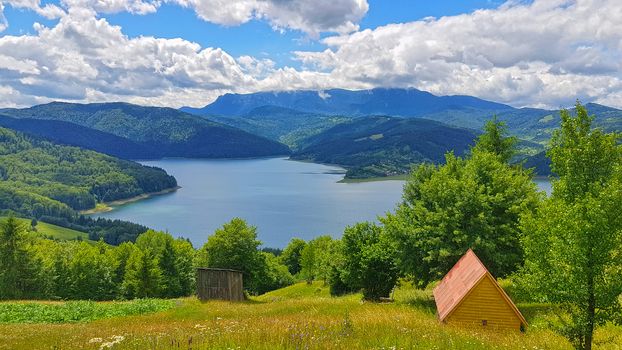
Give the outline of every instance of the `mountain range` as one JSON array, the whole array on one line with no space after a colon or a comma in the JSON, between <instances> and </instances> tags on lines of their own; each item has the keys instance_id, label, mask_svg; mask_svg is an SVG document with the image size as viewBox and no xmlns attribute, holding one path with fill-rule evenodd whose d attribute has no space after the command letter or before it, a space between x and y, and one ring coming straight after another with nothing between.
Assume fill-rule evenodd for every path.
<instances>
[{"instance_id":1,"label":"mountain range","mask_svg":"<svg viewBox=\"0 0 622 350\"><path fill-rule=\"evenodd\" d=\"M140 106L124 103L73 104L56 102L22 109L0 109L0 126L66 145L78 146L125 159L155 159L165 157L211 158L229 158L289 155L293 158L341 165L347 168L349 177L381 176L407 172L412 164L424 161L439 162L447 150L463 155L486 121L494 115L506 123L509 133L518 137L520 154L516 161L527 159L526 164L535 164L538 174L548 174L548 159L542 155L554 129L559 126L559 110L514 107L469 96L440 96L414 89L378 89L355 91L334 89L322 91L266 92L247 94L226 94L203 108L185 108L179 109ZM587 111L596 115L595 124L608 131L622 131L622 110L588 102Z\"/></svg>"},{"instance_id":2,"label":"mountain range","mask_svg":"<svg viewBox=\"0 0 622 350\"><path fill-rule=\"evenodd\" d=\"M412 117L419 117L448 110L472 109L483 110L493 112L513 109L510 106L481 99L475 97L459 95L451 96L436 96L428 92L415 89L378 88L376 89L355 91L339 89L334 89L322 91L301 91L263 92L248 94L224 94L212 103L202 108L182 107L182 111L204 116L218 115L223 116L242 116L259 107L272 106L312 113L335 115L362 116L380 114L393 116Z\"/></svg>"},{"instance_id":3,"label":"mountain range","mask_svg":"<svg viewBox=\"0 0 622 350\"><path fill-rule=\"evenodd\" d=\"M373 115L398 117L406 119L428 119L442 123L449 127L467 128L477 132L494 115L506 123L509 133L520 138L519 155L516 160L527 159L527 164L534 164L539 174L548 175L548 160L543 154L554 129L559 126L559 111L535 108L518 108L469 96L436 96L431 93L412 89L377 89L354 91L337 89L322 91L265 92L246 94L226 94L203 108L182 108L183 111L206 117L287 144L294 152L294 157L304 158L309 155L308 160L325 161L329 158L340 158L339 164L349 167L354 159L359 159L358 166L368 166L361 156L346 160L336 155L342 151L325 149L335 157L320 156L316 158L309 156L317 152L303 149L309 140L329 139L334 130L328 131L336 124L346 123L341 127L355 127L357 123L350 123L355 119ZM586 107L590 113L596 115L595 125L607 131L622 131L622 110L589 102ZM385 150L393 159L407 159L396 155L395 149ZM464 145L447 143L459 153ZM393 148L400 143L383 141L384 146ZM366 136L373 136L376 131L371 127ZM352 130L352 133L365 134L362 130ZM407 168L402 163L401 169Z\"/></svg>"}]
</instances>

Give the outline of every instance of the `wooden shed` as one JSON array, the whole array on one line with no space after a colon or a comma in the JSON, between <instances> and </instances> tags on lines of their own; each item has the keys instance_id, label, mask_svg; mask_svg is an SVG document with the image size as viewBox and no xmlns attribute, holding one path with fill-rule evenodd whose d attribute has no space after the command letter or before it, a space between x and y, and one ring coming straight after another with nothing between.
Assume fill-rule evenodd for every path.
<instances>
[{"instance_id":1,"label":"wooden shed","mask_svg":"<svg viewBox=\"0 0 622 350\"><path fill-rule=\"evenodd\" d=\"M210 268L198 268L196 281L198 298L203 301L215 299L234 301L241 301L245 299L243 291L243 275L241 271L228 269Z\"/></svg>"},{"instance_id":2,"label":"wooden shed","mask_svg":"<svg viewBox=\"0 0 622 350\"><path fill-rule=\"evenodd\" d=\"M433 292L439 320L444 323L500 329L524 330L528 324L516 306L479 259L470 248L447 274Z\"/></svg>"}]
</instances>

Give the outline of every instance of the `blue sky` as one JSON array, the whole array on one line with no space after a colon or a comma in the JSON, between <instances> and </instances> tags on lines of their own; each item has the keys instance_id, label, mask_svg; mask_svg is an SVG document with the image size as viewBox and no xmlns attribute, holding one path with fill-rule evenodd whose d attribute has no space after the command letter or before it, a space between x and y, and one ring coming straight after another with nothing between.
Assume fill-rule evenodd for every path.
<instances>
[{"instance_id":1,"label":"blue sky","mask_svg":"<svg viewBox=\"0 0 622 350\"><path fill-rule=\"evenodd\" d=\"M622 107L622 7L617 0L295 0L0 0L0 107L19 107L59 100L73 102L117 101L174 107L207 105L224 93L250 93L259 91L322 90L334 88L363 89L378 87L415 88L439 95L464 94L521 107L526 106L554 108L572 105L576 99Z\"/></svg>"},{"instance_id":2,"label":"blue sky","mask_svg":"<svg viewBox=\"0 0 622 350\"><path fill-rule=\"evenodd\" d=\"M269 23L256 19L240 25L227 26L208 22L199 19L193 10L172 4L164 4L154 13L143 15L122 12L111 14L100 14L100 17L106 18L110 24L121 26L124 34L131 37L150 36L165 38L181 38L198 43L203 47L220 47L235 57L245 55L272 59L279 67L284 66L299 67L300 62L292 59L291 51L323 50L326 46L317 40L311 40L304 32L293 30L281 32L273 30ZM450 16L473 12L474 10L498 7L504 1L486 0L443 0L429 1L407 0L370 0L369 10L359 24L361 29L373 29L387 24L410 22L431 16L435 17ZM49 20L28 9L16 9L9 6L5 11L5 15L10 22L10 26L2 35L13 35L34 34L33 23L38 22L52 27L58 20ZM60 5L59 0L41 2ZM331 33L323 33L321 37L328 37Z\"/></svg>"}]
</instances>

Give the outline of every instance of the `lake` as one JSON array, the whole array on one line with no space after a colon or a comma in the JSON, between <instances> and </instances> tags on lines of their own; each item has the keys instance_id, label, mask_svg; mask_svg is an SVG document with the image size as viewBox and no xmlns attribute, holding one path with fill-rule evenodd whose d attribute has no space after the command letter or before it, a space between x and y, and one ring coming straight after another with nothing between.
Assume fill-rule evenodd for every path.
<instances>
[{"instance_id":1,"label":"lake","mask_svg":"<svg viewBox=\"0 0 622 350\"><path fill-rule=\"evenodd\" d=\"M157 196L118 207L111 212L96 214L101 217L131 221L159 230L167 230L173 235L189 238L196 247L202 245L215 230L236 216L245 219L248 223L257 227L258 236L265 246L283 248L293 236L308 240L325 233L338 237L346 226L360 221L371 220L394 208L401 198L403 181L383 181L359 183L338 183L343 177L344 170L340 167L294 161L281 158L235 160L170 159L140 162L141 164L160 167L175 177L182 188L173 193Z\"/></svg>"},{"instance_id":2,"label":"lake","mask_svg":"<svg viewBox=\"0 0 622 350\"><path fill-rule=\"evenodd\" d=\"M118 207L111 212L96 214L101 217L131 221L159 230L168 231L175 236L189 238L196 247L201 246L215 230L236 216L257 227L259 239L268 247L285 247L293 236L308 240L323 234L339 237L346 226L362 221L375 221L377 216L393 210L401 198L404 181L383 181L356 183L337 183L343 178L344 168L289 160L285 158L236 160L170 159L140 162L143 164L162 168L175 177L182 188L173 193L157 196ZM547 181L540 180L539 187L546 189Z\"/></svg>"}]
</instances>

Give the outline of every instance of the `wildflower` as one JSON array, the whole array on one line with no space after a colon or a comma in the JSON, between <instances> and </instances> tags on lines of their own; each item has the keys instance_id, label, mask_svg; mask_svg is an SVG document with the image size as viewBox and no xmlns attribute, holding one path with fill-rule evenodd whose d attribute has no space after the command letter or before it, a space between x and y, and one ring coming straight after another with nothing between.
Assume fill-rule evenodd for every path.
<instances>
[{"instance_id":1,"label":"wildflower","mask_svg":"<svg viewBox=\"0 0 622 350\"><path fill-rule=\"evenodd\" d=\"M113 336L112 336L110 341L103 343L100 345L99 350L101 350L111 348L117 344L121 342L125 339L125 337L121 335L115 335Z\"/></svg>"}]
</instances>

